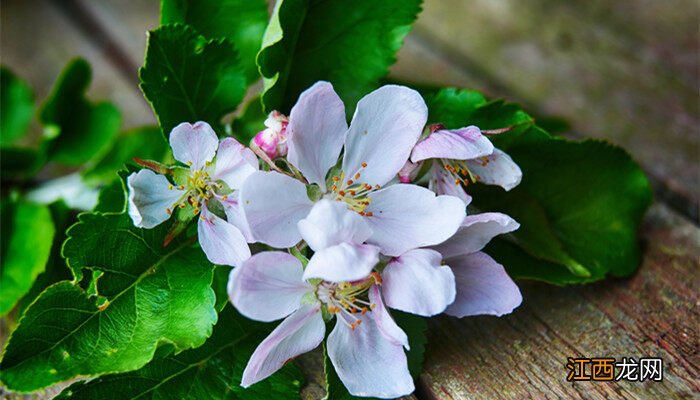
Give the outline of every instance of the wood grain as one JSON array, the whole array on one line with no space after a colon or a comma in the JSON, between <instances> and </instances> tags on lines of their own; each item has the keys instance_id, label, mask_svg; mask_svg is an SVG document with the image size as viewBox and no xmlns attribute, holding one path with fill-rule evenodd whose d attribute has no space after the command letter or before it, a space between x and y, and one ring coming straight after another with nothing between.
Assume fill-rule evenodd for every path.
<instances>
[{"instance_id":1,"label":"wood grain","mask_svg":"<svg viewBox=\"0 0 700 400\"><path fill-rule=\"evenodd\" d=\"M493 96L504 97L520 103L536 115L564 117L580 135L607 139L628 149L661 187L682 195L685 201L671 197L679 211L697 221L700 208L700 125L699 67L700 38L698 31L700 8L695 0L682 0L670 2L649 0L612 2L601 0L586 1L518 0L434 0L424 2L424 9L399 56L398 64L392 69L394 77L425 83L454 85L482 90Z\"/></svg>"},{"instance_id":2,"label":"wood grain","mask_svg":"<svg viewBox=\"0 0 700 400\"><path fill-rule=\"evenodd\" d=\"M700 154L698 76L698 25L700 9L693 0L670 2L651 0L612 2L601 0L562 2L551 0L469 0L428 0L391 73L394 78L426 83L474 88L519 102L536 114L564 116L579 134L609 139L628 148L657 182L662 199L681 199L673 205L688 217L697 218L700 181ZM577 398L696 398L700 396L699 312L700 232L694 224L658 202L647 218L641 234L645 244L645 263L634 277L578 287L559 288L531 282L521 284L526 303L512 315L502 318L482 317L462 319L438 318L431 322L426 362L416 394L406 399ZM158 23L158 1L70 0L88 14L87 24L50 0L23 1L3 0L0 21L2 61L31 83L42 100L65 63L73 56L87 57L95 70L89 96L114 101L123 113L125 127L156 122L134 82L135 68L141 64L146 42L144 33ZM665 364L665 382L629 383L565 382L567 356L661 356ZM321 399L325 394L320 351L299 358L309 381L302 394L305 399ZM103 42L92 37L85 27L96 26L125 54L125 62L115 61Z\"/></svg>"},{"instance_id":3,"label":"wood grain","mask_svg":"<svg viewBox=\"0 0 700 400\"><path fill-rule=\"evenodd\" d=\"M692 398L700 393L700 350L699 346L700 304L698 274L700 270L700 230L664 206L655 205L644 224L645 262L633 278L612 280L585 286L560 288L533 282L521 283L525 303L511 315L502 318L486 317L459 319L442 317L431 321L427 357L418 395L423 399L561 398L584 399L629 398L656 398L663 399ZM567 357L661 357L664 361L664 382L566 382L567 370L565 366Z\"/></svg>"}]
</instances>

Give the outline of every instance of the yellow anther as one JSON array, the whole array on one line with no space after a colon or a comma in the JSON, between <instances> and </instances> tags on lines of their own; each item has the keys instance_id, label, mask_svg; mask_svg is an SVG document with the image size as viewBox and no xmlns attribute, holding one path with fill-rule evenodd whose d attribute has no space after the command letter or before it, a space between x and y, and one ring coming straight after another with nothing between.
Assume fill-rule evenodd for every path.
<instances>
[{"instance_id":1,"label":"yellow anther","mask_svg":"<svg viewBox=\"0 0 700 400\"><path fill-rule=\"evenodd\" d=\"M186 204L183 202L179 204L179 208L185 208Z\"/></svg>"},{"instance_id":2,"label":"yellow anther","mask_svg":"<svg viewBox=\"0 0 700 400\"><path fill-rule=\"evenodd\" d=\"M333 176L332 180L335 182L337 182L341 179L337 176Z\"/></svg>"},{"instance_id":3,"label":"yellow anther","mask_svg":"<svg viewBox=\"0 0 700 400\"><path fill-rule=\"evenodd\" d=\"M185 163L189 166L192 166L193 164L193 162L191 161L187 161L187 163Z\"/></svg>"},{"instance_id":4,"label":"yellow anther","mask_svg":"<svg viewBox=\"0 0 700 400\"><path fill-rule=\"evenodd\" d=\"M366 168L367 166L367 164L368 163L364 162L361 164L363 168Z\"/></svg>"},{"instance_id":5,"label":"yellow anther","mask_svg":"<svg viewBox=\"0 0 700 400\"><path fill-rule=\"evenodd\" d=\"M369 211L371 212L367 212L366 211L365 216L370 217L374 216L373 215L373 212Z\"/></svg>"},{"instance_id":6,"label":"yellow anther","mask_svg":"<svg viewBox=\"0 0 700 400\"><path fill-rule=\"evenodd\" d=\"M199 214L200 210L197 208L195 208L193 212L195 216L196 215Z\"/></svg>"},{"instance_id":7,"label":"yellow anther","mask_svg":"<svg viewBox=\"0 0 700 400\"><path fill-rule=\"evenodd\" d=\"M178 188L180 190L184 190L185 189L184 185L179 185Z\"/></svg>"},{"instance_id":8,"label":"yellow anther","mask_svg":"<svg viewBox=\"0 0 700 400\"><path fill-rule=\"evenodd\" d=\"M355 180L359 179L361 175L360 174L359 172L355 174L354 177Z\"/></svg>"},{"instance_id":9,"label":"yellow anther","mask_svg":"<svg viewBox=\"0 0 700 400\"><path fill-rule=\"evenodd\" d=\"M348 185L352 185L354 182L353 180L349 180L345 183Z\"/></svg>"},{"instance_id":10,"label":"yellow anther","mask_svg":"<svg viewBox=\"0 0 700 400\"><path fill-rule=\"evenodd\" d=\"M168 190L173 190L174 186L171 184L168 185Z\"/></svg>"},{"instance_id":11,"label":"yellow anther","mask_svg":"<svg viewBox=\"0 0 700 400\"><path fill-rule=\"evenodd\" d=\"M228 197L227 195L223 195L222 198L223 201L225 201L229 198Z\"/></svg>"},{"instance_id":12,"label":"yellow anther","mask_svg":"<svg viewBox=\"0 0 700 400\"><path fill-rule=\"evenodd\" d=\"M172 212L170 208L166 208L166 212L169 216L170 214L171 216Z\"/></svg>"}]
</instances>

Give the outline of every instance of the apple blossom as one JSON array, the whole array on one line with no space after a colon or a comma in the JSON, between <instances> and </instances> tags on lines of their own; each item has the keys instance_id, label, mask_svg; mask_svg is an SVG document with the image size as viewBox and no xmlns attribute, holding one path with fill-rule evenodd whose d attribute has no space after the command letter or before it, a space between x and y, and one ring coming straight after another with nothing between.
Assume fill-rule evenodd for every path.
<instances>
[{"instance_id":1,"label":"apple blossom","mask_svg":"<svg viewBox=\"0 0 700 400\"><path fill-rule=\"evenodd\" d=\"M185 122L175 127L169 135L174 158L189 167L181 184L171 183L165 176L146 169L131 174L127 179L129 193L128 200L128 212L135 225L142 228L153 228L168 219L176 209L191 206L195 215L199 215L198 228L199 242L210 261L217 264L238 265L250 256L250 251L245 237L250 237L247 226L241 215L235 192L250 175L259 168L257 159L251 151L232 138L227 138L219 141L212 128L205 122L198 122L193 125ZM221 208L227 216L225 220L211 211L212 207Z\"/></svg>"}]
</instances>

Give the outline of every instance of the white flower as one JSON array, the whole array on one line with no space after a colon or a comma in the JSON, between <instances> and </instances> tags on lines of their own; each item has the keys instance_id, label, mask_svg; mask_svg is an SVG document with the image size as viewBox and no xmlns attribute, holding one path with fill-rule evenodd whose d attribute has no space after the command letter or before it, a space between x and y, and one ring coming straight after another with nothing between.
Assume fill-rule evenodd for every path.
<instances>
[{"instance_id":1,"label":"white flower","mask_svg":"<svg viewBox=\"0 0 700 400\"><path fill-rule=\"evenodd\" d=\"M449 196L435 196L430 190L414 185L398 184L394 178L407 160L423 129L427 116L427 108L421 96L413 90L402 86L389 85L381 87L360 100L349 128L346 122L344 104L328 82L318 82L302 94L291 112L286 130L289 162L316 188L307 192L307 186L298 180L277 172L255 172L240 190L241 206L254 239L277 248L291 247L302 239L296 223L308 215L315 201L324 198L344 203L346 207L364 217L373 233L366 241L380 248L383 254L397 256L413 248L438 244L454 234L465 214L465 205L459 199ZM341 168L327 179L328 172L336 165L344 147ZM312 201L307 193L317 192Z\"/></svg>"},{"instance_id":2,"label":"white flower","mask_svg":"<svg viewBox=\"0 0 700 400\"><path fill-rule=\"evenodd\" d=\"M126 179L129 191L128 202L128 211L135 225L142 228L153 228L168 219L177 208L184 208L189 204L200 217L198 223L198 235L200 244L210 261L217 264L238 265L251 255L246 239L250 235L246 224L240 213L240 209L235 192L258 167L257 159L251 151L232 138L223 139L220 143L213 130L205 121L193 124L183 123L174 128L170 134L170 143L175 159L189 166L189 171L179 185L171 183L166 177L147 169L132 174ZM226 221L210 211L212 206L221 206L226 215Z\"/></svg>"},{"instance_id":3,"label":"white flower","mask_svg":"<svg viewBox=\"0 0 700 400\"><path fill-rule=\"evenodd\" d=\"M461 186L478 181L487 184L500 186L509 191L520 183L522 176L521 170L506 153L494 147L487 137L483 135L479 127L473 126L452 130L443 129L438 125L434 125L429 136L417 144L412 152L410 161L404 167L400 176L402 182L410 182L413 174L424 160L432 159L430 188L439 194L454 195L469 204L470 197Z\"/></svg>"}]
</instances>

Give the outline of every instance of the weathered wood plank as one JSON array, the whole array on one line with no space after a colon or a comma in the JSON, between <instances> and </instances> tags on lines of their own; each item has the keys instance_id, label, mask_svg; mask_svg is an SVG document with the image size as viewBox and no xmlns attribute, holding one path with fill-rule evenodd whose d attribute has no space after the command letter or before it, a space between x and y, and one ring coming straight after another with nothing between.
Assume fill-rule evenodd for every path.
<instances>
[{"instance_id":1,"label":"weathered wood plank","mask_svg":"<svg viewBox=\"0 0 700 400\"><path fill-rule=\"evenodd\" d=\"M115 67L106 58L101 48L84 36L56 5L53 1L45 0L3 2L0 17L0 45L2 49L2 63L8 66L31 85L39 102L45 98L61 70L69 60L78 56L86 58L91 64L93 71L93 79L87 95L94 99L113 101L121 111L124 128L154 123L155 119L149 107L133 83L126 81ZM145 43L145 37L141 40Z\"/></svg>"},{"instance_id":2,"label":"weathered wood plank","mask_svg":"<svg viewBox=\"0 0 700 400\"><path fill-rule=\"evenodd\" d=\"M502 318L484 317L462 319L440 318L432 321L426 361L419 394L422 399L559 398L594 399L617 398L692 398L700 393L700 309L700 282L697 277L700 270L700 230L664 206L655 205L644 224L643 237L646 247L644 264L634 278L618 279L585 286L560 288L537 283L521 283L525 303L511 315ZM661 357L664 361L664 382L567 382L566 357L614 357L619 360L623 357Z\"/></svg>"},{"instance_id":3,"label":"weathered wood plank","mask_svg":"<svg viewBox=\"0 0 700 400\"><path fill-rule=\"evenodd\" d=\"M475 88L522 103L536 114L561 116L571 122L573 129L583 135L608 139L627 148L659 183L688 199L682 212L697 220L700 207L700 120L700 102L698 77L700 44L697 28L700 21L700 8L695 0L681 0L672 2L646 1L611 2L602 0L573 2L534 0L525 3L515 0L490 1L431 0L427 2L393 70L394 76L426 83L450 84Z\"/></svg>"}]
</instances>

